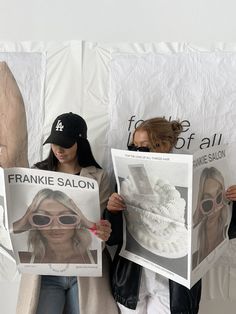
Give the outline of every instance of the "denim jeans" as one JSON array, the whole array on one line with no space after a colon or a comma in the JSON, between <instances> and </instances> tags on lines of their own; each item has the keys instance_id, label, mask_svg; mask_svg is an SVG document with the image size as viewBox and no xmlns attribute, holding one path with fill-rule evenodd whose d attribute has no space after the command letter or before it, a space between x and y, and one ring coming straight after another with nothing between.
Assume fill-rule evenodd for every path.
<instances>
[{"instance_id":1,"label":"denim jeans","mask_svg":"<svg viewBox=\"0 0 236 314\"><path fill-rule=\"evenodd\" d=\"M78 286L76 277L54 276L42 276L41 286L38 305L37 314L79 314Z\"/></svg>"}]
</instances>

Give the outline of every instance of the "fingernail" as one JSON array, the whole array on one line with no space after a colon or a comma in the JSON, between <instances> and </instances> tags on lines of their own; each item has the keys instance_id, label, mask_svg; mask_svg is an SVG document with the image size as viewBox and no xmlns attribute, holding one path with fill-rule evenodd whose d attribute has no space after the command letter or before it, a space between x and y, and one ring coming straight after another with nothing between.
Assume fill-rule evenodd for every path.
<instances>
[{"instance_id":1,"label":"fingernail","mask_svg":"<svg viewBox=\"0 0 236 314\"><path fill-rule=\"evenodd\" d=\"M88 229L94 234L96 234L97 228L95 223L91 228Z\"/></svg>"},{"instance_id":2,"label":"fingernail","mask_svg":"<svg viewBox=\"0 0 236 314\"><path fill-rule=\"evenodd\" d=\"M96 223L94 223L92 227L88 228L92 231L93 230L95 230L97 229Z\"/></svg>"}]
</instances>

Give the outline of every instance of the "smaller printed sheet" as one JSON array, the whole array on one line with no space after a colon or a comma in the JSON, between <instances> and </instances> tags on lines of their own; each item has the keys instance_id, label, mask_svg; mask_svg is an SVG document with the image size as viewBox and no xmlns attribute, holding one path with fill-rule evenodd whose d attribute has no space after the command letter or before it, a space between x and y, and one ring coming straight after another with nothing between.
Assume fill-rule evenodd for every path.
<instances>
[{"instance_id":1,"label":"smaller printed sheet","mask_svg":"<svg viewBox=\"0 0 236 314\"><path fill-rule=\"evenodd\" d=\"M1 169L0 174L4 183L5 189L2 196L5 201L5 212L7 218L14 255L19 272L47 275L80 276L101 276L102 272L102 257L101 240L94 234L95 223L100 220L100 214L99 195L97 182L92 179L74 175L34 169L15 168Z\"/></svg>"}]
</instances>

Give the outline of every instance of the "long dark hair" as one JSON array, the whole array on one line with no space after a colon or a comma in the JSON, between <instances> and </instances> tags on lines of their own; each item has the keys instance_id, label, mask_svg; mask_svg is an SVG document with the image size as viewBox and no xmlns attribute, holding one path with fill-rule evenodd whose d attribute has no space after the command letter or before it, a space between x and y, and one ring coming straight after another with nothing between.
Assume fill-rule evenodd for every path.
<instances>
[{"instance_id":1,"label":"long dark hair","mask_svg":"<svg viewBox=\"0 0 236 314\"><path fill-rule=\"evenodd\" d=\"M93 155L90 144L88 140L84 138L78 138L76 142L78 146L77 151L77 158L78 162L81 167L85 167L94 166L101 169L101 167L96 161ZM51 148L48 157L44 160L39 162L33 165L39 169L56 171L58 163L58 161L53 152Z\"/></svg>"}]
</instances>

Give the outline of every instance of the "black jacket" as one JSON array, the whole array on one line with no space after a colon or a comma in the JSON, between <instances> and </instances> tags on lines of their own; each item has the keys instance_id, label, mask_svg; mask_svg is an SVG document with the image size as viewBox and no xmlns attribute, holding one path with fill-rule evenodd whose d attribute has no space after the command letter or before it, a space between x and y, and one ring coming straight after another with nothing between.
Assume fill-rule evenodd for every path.
<instances>
[{"instance_id":1,"label":"black jacket","mask_svg":"<svg viewBox=\"0 0 236 314\"><path fill-rule=\"evenodd\" d=\"M142 266L141 266L122 257L119 254L122 243L122 226L123 224L121 212L115 214L105 210L105 219L107 219L111 222L112 228L112 233L107 243L109 245L114 245L119 243L118 249L115 255L111 271L111 283L113 295L116 301L131 309L135 309L137 305L139 294L139 290L142 271ZM189 289L169 279L170 306L171 314L198 314L199 306L201 295L201 280L196 283L191 289Z\"/></svg>"},{"instance_id":2,"label":"black jacket","mask_svg":"<svg viewBox=\"0 0 236 314\"><path fill-rule=\"evenodd\" d=\"M233 208L231 221L228 232L229 238L230 239L236 238L236 202L233 202Z\"/></svg>"}]
</instances>

